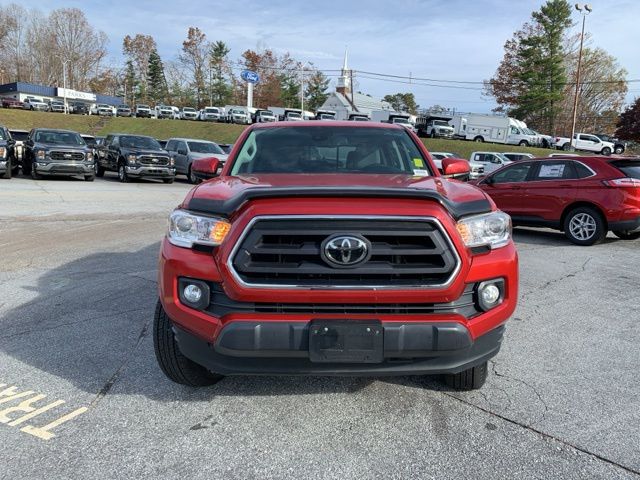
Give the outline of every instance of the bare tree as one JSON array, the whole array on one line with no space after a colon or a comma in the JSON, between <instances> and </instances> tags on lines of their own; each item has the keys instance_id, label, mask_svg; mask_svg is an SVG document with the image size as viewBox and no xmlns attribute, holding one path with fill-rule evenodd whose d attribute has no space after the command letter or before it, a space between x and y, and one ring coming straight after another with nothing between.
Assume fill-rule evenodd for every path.
<instances>
[{"instance_id":1,"label":"bare tree","mask_svg":"<svg viewBox=\"0 0 640 480\"><path fill-rule=\"evenodd\" d=\"M206 41L206 36L198 27L189 27L187 35L187 39L183 42L182 53L179 58L183 65L190 71L196 95L196 100L198 107L204 106L206 96L205 79L205 71L210 72L210 67L207 62L210 49L210 44Z\"/></svg>"},{"instance_id":2,"label":"bare tree","mask_svg":"<svg viewBox=\"0 0 640 480\"><path fill-rule=\"evenodd\" d=\"M149 58L151 52L157 49L156 43L153 37L149 35L136 34L135 37L125 36L123 43L123 52L132 62L135 68L138 80L140 81L141 96L146 99L148 86L148 77L147 79Z\"/></svg>"}]
</instances>

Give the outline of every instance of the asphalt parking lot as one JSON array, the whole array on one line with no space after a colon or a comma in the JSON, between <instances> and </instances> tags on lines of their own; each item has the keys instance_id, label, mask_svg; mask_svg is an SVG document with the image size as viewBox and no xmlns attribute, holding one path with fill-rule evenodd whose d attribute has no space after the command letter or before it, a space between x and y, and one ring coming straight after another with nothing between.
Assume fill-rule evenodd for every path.
<instances>
[{"instance_id":1,"label":"asphalt parking lot","mask_svg":"<svg viewBox=\"0 0 640 480\"><path fill-rule=\"evenodd\" d=\"M593 247L574 247L559 232L518 229L515 233L521 264L520 304L508 327L502 350L492 363L489 378L483 390L467 393L450 392L435 379L415 377L379 378L230 377L206 389L193 389L170 383L156 365L150 331L156 296L156 257L168 214L190 188L186 182L120 184L112 176L89 183L73 180L33 181L22 177L0 182L0 441L2 452L0 478L306 478L640 478L640 402L638 324L640 317L640 241L620 241L610 235L603 244Z\"/></svg>"}]
</instances>

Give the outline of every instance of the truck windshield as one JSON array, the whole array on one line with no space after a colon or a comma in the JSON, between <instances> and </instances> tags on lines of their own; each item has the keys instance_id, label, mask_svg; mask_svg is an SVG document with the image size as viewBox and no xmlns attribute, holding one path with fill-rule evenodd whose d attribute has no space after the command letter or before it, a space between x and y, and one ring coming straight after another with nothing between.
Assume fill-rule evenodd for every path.
<instances>
[{"instance_id":1,"label":"truck windshield","mask_svg":"<svg viewBox=\"0 0 640 480\"><path fill-rule=\"evenodd\" d=\"M218 109L214 108L205 108L205 112L208 113L218 113Z\"/></svg>"},{"instance_id":2,"label":"truck windshield","mask_svg":"<svg viewBox=\"0 0 640 480\"><path fill-rule=\"evenodd\" d=\"M147 137L139 136L122 136L120 139L120 146L127 148L133 148L155 150L161 150L161 146L155 139Z\"/></svg>"},{"instance_id":3,"label":"truck windshield","mask_svg":"<svg viewBox=\"0 0 640 480\"><path fill-rule=\"evenodd\" d=\"M445 121L439 120L435 120L433 123L434 126L449 126L449 124Z\"/></svg>"},{"instance_id":4,"label":"truck windshield","mask_svg":"<svg viewBox=\"0 0 640 480\"><path fill-rule=\"evenodd\" d=\"M220 154L224 155L224 151L215 143L203 142L188 142L188 145L191 152L199 153L203 153Z\"/></svg>"},{"instance_id":5,"label":"truck windshield","mask_svg":"<svg viewBox=\"0 0 640 480\"><path fill-rule=\"evenodd\" d=\"M293 112L289 112L288 115L289 118L301 118L301 114Z\"/></svg>"},{"instance_id":6,"label":"truck windshield","mask_svg":"<svg viewBox=\"0 0 640 480\"><path fill-rule=\"evenodd\" d=\"M79 134L71 132L60 132L46 131L36 132L35 138L35 142L42 143L50 144L71 145L79 145L77 146L85 145L85 141L81 137Z\"/></svg>"},{"instance_id":7,"label":"truck windshield","mask_svg":"<svg viewBox=\"0 0 640 480\"><path fill-rule=\"evenodd\" d=\"M314 126L312 127L291 127L260 129L252 131L243 144L231 170L231 175L237 175L263 173L291 173L312 174L323 173L346 174L383 174L432 175L428 163L407 132L368 127L334 127Z\"/></svg>"},{"instance_id":8,"label":"truck windshield","mask_svg":"<svg viewBox=\"0 0 640 480\"><path fill-rule=\"evenodd\" d=\"M405 118L394 118L393 121L393 123L402 124L409 124L410 122Z\"/></svg>"}]
</instances>

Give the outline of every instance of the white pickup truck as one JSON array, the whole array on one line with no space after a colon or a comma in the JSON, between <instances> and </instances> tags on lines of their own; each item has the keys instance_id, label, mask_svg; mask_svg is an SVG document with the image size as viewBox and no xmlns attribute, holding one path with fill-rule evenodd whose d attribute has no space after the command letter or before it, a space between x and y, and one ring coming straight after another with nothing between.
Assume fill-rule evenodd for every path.
<instances>
[{"instance_id":1,"label":"white pickup truck","mask_svg":"<svg viewBox=\"0 0 640 480\"><path fill-rule=\"evenodd\" d=\"M552 146L557 149L568 151L573 146L577 150L587 151L597 153L608 156L612 154L615 150L615 145L611 142L603 141L595 135L580 133L575 133L573 142L567 137L555 137Z\"/></svg>"}]
</instances>

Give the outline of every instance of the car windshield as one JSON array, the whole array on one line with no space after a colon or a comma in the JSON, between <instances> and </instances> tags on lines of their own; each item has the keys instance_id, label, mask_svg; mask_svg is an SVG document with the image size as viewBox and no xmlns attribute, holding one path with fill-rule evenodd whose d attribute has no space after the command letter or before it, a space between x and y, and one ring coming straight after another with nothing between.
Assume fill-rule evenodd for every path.
<instances>
[{"instance_id":1,"label":"car windshield","mask_svg":"<svg viewBox=\"0 0 640 480\"><path fill-rule=\"evenodd\" d=\"M85 145L85 142L79 134L71 132L39 131L41 132L36 132L34 142L50 144L71 145L79 145L77 146Z\"/></svg>"},{"instance_id":2,"label":"car windshield","mask_svg":"<svg viewBox=\"0 0 640 480\"><path fill-rule=\"evenodd\" d=\"M147 105L141 105L143 104L139 105L138 104L137 108L142 109L147 109L151 108Z\"/></svg>"},{"instance_id":3,"label":"car windshield","mask_svg":"<svg viewBox=\"0 0 640 480\"><path fill-rule=\"evenodd\" d=\"M640 160L622 160L620 161L612 162L613 165L621 171L628 177L636 179L640 179Z\"/></svg>"},{"instance_id":4,"label":"car windshield","mask_svg":"<svg viewBox=\"0 0 640 480\"><path fill-rule=\"evenodd\" d=\"M411 123L405 118L394 118L393 121L393 123L407 124Z\"/></svg>"},{"instance_id":5,"label":"car windshield","mask_svg":"<svg viewBox=\"0 0 640 480\"><path fill-rule=\"evenodd\" d=\"M301 114L299 113L293 112L289 112L288 115L289 118L301 118Z\"/></svg>"},{"instance_id":6,"label":"car windshield","mask_svg":"<svg viewBox=\"0 0 640 480\"><path fill-rule=\"evenodd\" d=\"M434 125L437 126L449 126L449 124L445 121L440 120L436 120L435 122L434 120Z\"/></svg>"},{"instance_id":7,"label":"car windshield","mask_svg":"<svg viewBox=\"0 0 640 480\"><path fill-rule=\"evenodd\" d=\"M188 145L191 152L199 153L224 154L224 152L217 144L208 142L188 142Z\"/></svg>"},{"instance_id":8,"label":"car windshield","mask_svg":"<svg viewBox=\"0 0 640 480\"><path fill-rule=\"evenodd\" d=\"M260 112L260 114L261 116L272 117L274 116L273 112L269 111L264 111Z\"/></svg>"},{"instance_id":9,"label":"car windshield","mask_svg":"<svg viewBox=\"0 0 640 480\"><path fill-rule=\"evenodd\" d=\"M218 113L218 109L216 108L205 108L205 112L208 113ZM232 112L233 114L233 111Z\"/></svg>"},{"instance_id":10,"label":"car windshield","mask_svg":"<svg viewBox=\"0 0 640 480\"><path fill-rule=\"evenodd\" d=\"M120 145L127 148L133 148L155 150L160 150L161 148L160 144L154 139L149 137L139 136L121 136L120 139Z\"/></svg>"},{"instance_id":11,"label":"car windshield","mask_svg":"<svg viewBox=\"0 0 640 480\"><path fill-rule=\"evenodd\" d=\"M195 112L195 109L190 107L184 107L183 110L185 112Z\"/></svg>"},{"instance_id":12,"label":"car windshield","mask_svg":"<svg viewBox=\"0 0 640 480\"><path fill-rule=\"evenodd\" d=\"M126 105L121 105L117 107L120 109L128 109L130 108Z\"/></svg>"},{"instance_id":13,"label":"car windshield","mask_svg":"<svg viewBox=\"0 0 640 480\"><path fill-rule=\"evenodd\" d=\"M314 127L285 127L254 130L249 134L237 156L231 171L231 175L262 173L332 173L347 174L352 173L424 175L431 175L427 161L406 131L366 127Z\"/></svg>"},{"instance_id":14,"label":"car windshield","mask_svg":"<svg viewBox=\"0 0 640 480\"><path fill-rule=\"evenodd\" d=\"M0 128L0 140L7 140L7 137L6 137L4 129Z\"/></svg>"}]
</instances>

